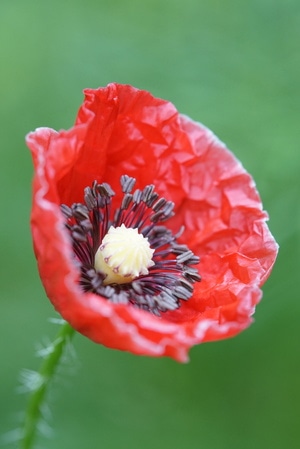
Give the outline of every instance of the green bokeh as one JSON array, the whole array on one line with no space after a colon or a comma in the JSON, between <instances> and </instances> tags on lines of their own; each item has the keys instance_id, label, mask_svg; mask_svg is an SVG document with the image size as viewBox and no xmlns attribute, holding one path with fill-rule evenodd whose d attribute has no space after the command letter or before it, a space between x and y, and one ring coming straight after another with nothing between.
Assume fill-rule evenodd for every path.
<instances>
[{"instance_id":1,"label":"green bokeh","mask_svg":"<svg viewBox=\"0 0 300 449\"><path fill-rule=\"evenodd\" d=\"M25 398L14 393L20 368L37 368L38 360L33 356L35 344L56 334L55 326L46 320L55 314L41 287L32 250L29 226L32 168L30 155L24 144L24 135L38 126L49 126L57 129L71 127L85 87L97 87L115 81L150 90L153 94L172 101L180 111L206 124L232 149L255 179L270 217L270 227L282 247L276 266L264 289L264 298L257 310L255 324L240 336L230 340L198 346L191 351L191 363L182 366L171 360L138 357L97 346L78 334L75 339L77 355L75 375L70 374L70 364L63 368L51 395L52 425L55 429L55 439L43 440L42 448L83 449L96 448L171 449L295 449L299 447L300 379L298 316L300 312L299 277L299 193L300 29L300 4L298 0L212 1L191 0L42 1L0 0L0 20L1 208L1 313L0 346L2 360L0 374L0 432L5 432L17 426L18 414L24 406Z\"/></svg>"}]
</instances>

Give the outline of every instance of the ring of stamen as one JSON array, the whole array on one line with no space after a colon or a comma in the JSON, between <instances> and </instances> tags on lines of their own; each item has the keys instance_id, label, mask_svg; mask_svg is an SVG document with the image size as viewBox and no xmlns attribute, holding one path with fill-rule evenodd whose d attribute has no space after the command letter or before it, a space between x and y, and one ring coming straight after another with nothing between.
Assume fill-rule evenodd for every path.
<instances>
[{"instance_id":1,"label":"ring of stamen","mask_svg":"<svg viewBox=\"0 0 300 449\"><path fill-rule=\"evenodd\" d=\"M174 204L158 195L153 185L148 185L142 190L137 189L132 193L135 182L134 178L123 175L120 181L124 196L118 209L112 214L112 200L115 193L107 183L98 184L95 180L91 187L86 188L84 194L85 204L75 203L70 207L62 204L61 208L66 220L66 226L71 237L75 260L79 264L81 272L80 284L85 292L89 291L106 298L113 303L124 303L159 315L163 312L178 309L182 300L186 301L192 296L194 283L202 280L195 266L199 263L199 259L188 247L177 242L182 230L175 235L166 227L161 224L173 215ZM136 240L130 240L134 236Z\"/></svg>"}]
</instances>

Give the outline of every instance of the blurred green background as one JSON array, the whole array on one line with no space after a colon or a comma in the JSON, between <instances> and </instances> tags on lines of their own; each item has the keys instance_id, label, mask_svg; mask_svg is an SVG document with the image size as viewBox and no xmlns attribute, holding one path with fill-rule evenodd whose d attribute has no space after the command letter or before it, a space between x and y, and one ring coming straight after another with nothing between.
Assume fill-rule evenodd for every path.
<instances>
[{"instance_id":1,"label":"blurred green background","mask_svg":"<svg viewBox=\"0 0 300 449\"><path fill-rule=\"evenodd\" d=\"M300 225L299 196L300 4L298 0L212 1L186 0L102 0L43 1L0 0L0 18L1 208L1 308L0 433L16 428L26 397L15 393L19 371L23 368L36 369L40 361L33 355L36 344L55 335L57 328L46 320L55 315L40 283L32 250L29 226L32 170L31 157L24 143L25 133L39 126L48 126L58 129L72 126L85 87L103 86L112 81L131 84L173 102L180 111L208 125L235 153L254 177L270 217L270 227L282 249L271 277L264 288L264 299L258 307L252 327L234 339L195 347L191 352L191 362L183 366L171 360L138 357L97 346L78 334L74 340L77 354L75 375L70 374L71 362L61 371L51 396L51 426L55 427L54 439L40 441L40 447L70 449L118 448L145 449L276 449L300 447L299 428L300 397L299 328L300 298L299 289Z\"/></svg>"}]
</instances>

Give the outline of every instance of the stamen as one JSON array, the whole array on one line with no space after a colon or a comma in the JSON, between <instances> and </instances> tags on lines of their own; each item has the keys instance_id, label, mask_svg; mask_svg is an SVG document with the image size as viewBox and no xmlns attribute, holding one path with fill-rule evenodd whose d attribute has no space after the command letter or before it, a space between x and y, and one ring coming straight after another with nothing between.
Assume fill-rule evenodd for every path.
<instances>
[{"instance_id":1,"label":"stamen","mask_svg":"<svg viewBox=\"0 0 300 449\"><path fill-rule=\"evenodd\" d=\"M158 316L163 312L177 309L183 301L189 300L193 293L193 284L202 280L195 266L199 263L199 259L188 247L177 242L183 231L182 227L177 234L173 234L169 229L160 224L174 215L174 203L158 196L153 185L148 185L142 190L137 189L132 193L136 180L124 174L120 180L123 196L120 207L113 213L112 206L112 199L115 194L109 184L93 182L92 186L84 189L84 204L75 203L70 207L62 205L61 210L66 220L66 226L72 240L74 252L74 259L81 271L80 283L84 291L89 291L99 295L114 303L127 304L150 312Z\"/></svg>"},{"instance_id":2,"label":"stamen","mask_svg":"<svg viewBox=\"0 0 300 449\"><path fill-rule=\"evenodd\" d=\"M123 193L130 193L132 190L134 186L136 181L135 178L132 178L127 175L122 175L120 181Z\"/></svg>"}]
</instances>

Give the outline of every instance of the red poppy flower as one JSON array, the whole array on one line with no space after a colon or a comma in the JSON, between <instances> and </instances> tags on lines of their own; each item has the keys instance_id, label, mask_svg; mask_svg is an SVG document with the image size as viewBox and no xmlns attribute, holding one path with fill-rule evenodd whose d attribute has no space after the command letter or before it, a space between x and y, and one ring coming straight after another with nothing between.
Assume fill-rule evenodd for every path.
<instances>
[{"instance_id":1,"label":"red poppy flower","mask_svg":"<svg viewBox=\"0 0 300 449\"><path fill-rule=\"evenodd\" d=\"M27 136L27 143L32 152L35 169L31 223L34 247L41 278L47 294L57 311L78 331L97 343L113 348L151 356L169 356L179 361L186 361L189 348L199 343L231 337L249 326L256 306L262 295L260 288L269 275L277 254L277 246L266 225L267 215L264 211L253 180L243 167L209 129L178 113L171 103L153 97L150 93L125 85L111 84L104 88L85 90L85 100L79 111L75 124L70 130L57 132L48 128L40 128ZM98 248L111 224L117 228L125 223L126 228L136 228L155 250L153 259L141 273L120 283L105 284L106 273L93 266Z\"/></svg>"}]
</instances>

